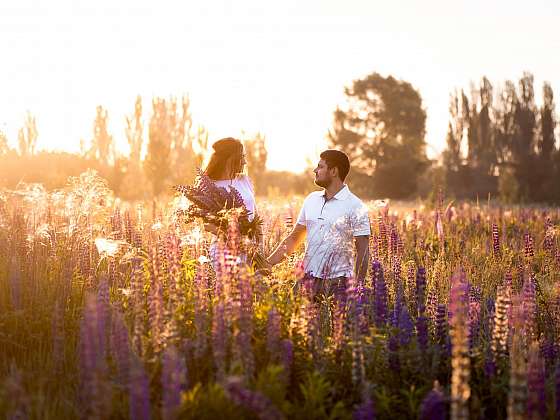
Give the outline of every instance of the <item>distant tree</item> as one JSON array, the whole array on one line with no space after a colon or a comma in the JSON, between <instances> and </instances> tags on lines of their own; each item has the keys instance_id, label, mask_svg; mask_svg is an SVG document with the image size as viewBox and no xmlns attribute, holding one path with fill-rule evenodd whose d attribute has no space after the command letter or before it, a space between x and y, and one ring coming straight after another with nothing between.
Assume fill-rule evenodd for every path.
<instances>
[{"instance_id":1,"label":"distant tree","mask_svg":"<svg viewBox=\"0 0 560 420\"><path fill-rule=\"evenodd\" d=\"M537 109L534 100L534 89L533 84L534 78L532 74L525 72L519 83L519 105L516 110L515 117L516 131L513 139L512 148L513 161L521 199L526 200L534 199L531 193L531 186L535 184L536 180L532 169L536 163L535 154L536 149Z\"/></svg>"},{"instance_id":2,"label":"distant tree","mask_svg":"<svg viewBox=\"0 0 560 420\"><path fill-rule=\"evenodd\" d=\"M176 129L172 143L171 156L173 171L171 177L174 183L189 183L193 181L196 174L196 169L202 166L203 160L208 148L208 131L202 126L198 126L196 133L194 132L192 115L190 111L190 101L188 97L183 97L181 103L181 112L177 112L173 101L170 102L172 112L171 116L174 121Z\"/></svg>"},{"instance_id":3,"label":"distant tree","mask_svg":"<svg viewBox=\"0 0 560 420\"><path fill-rule=\"evenodd\" d=\"M152 191L155 196L159 195L163 190L168 178L171 173L171 157L170 155L173 142L175 128L175 122L172 117L173 112L168 109L168 104L166 100L161 98L153 98L152 103L153 113L150 119L149 126L149 139L146 158L144 164L144 168L147 176L152 185Z\"/></svg>"},{"instance_id":4,"label":"distant tree","mask_svg":"<svg viewBox=\"0 0 560 420\"><path fill-rule=\"evenodd\" d=\"M256 194L266 194L266 186L263 181L265 181L263 177L266 171L266 166L268 153L266 147L266 140L265 136L258 132L253 138L244 139L245 151L249 174L255 186Z\"/></svg>"},{"instance_id":5,"label":"distant tree","mask_svg":"<svg viewBox=\"0 0 560 420\"><path fill-rule=\"evenodd\" d=\"M130 117L126 117L126 124L125 133L130 149L130 159L133 165L140 167L142 146L143 142L143 133L142 110L142 100L141 96L137 96L134 109L134 114Z\"/></svg>"},{"instance_id":6,"label":"distant tree","mask_svg":"<svg viewBox=\"0 0 560 420\"><path fill-rule=\"evenodd\" d=\"M478 142L476 152L477 169L483 175L493 175L496 164L496 160L494 138L494 130L493 121L491 117L493 102L493 86L486 77L483 77L478 92L478 96L480 103L480 108L478 111L477 125L478 135Z\"/></svg>"},{"instance_id":7,"label":"distant tree","mask_svg":"<svg viewBox=\"0 0 560 420\"><path fill-rule=\"evenodd\" d=\"M512 150L513 146L514 138L517 132L517 127L515 117L519 105L519 101L514 83L508 79L504 85L494 109L495 121L495 141L498 166L503 167L512 166L513 154Z\"/></svg>"},{"instance_id":8,"label":"distant tree","mask_svg":"<svg viewBox=\"0 0 560 420\"><path fill-rule=\"evenodd\" d=\"M27 112L25 118L24 123L24 127L20 128L18 132L18 137L19 151L21 156L31 156L35 154L36 144L38 136L38 132L35 117L29 112Z\"/></svg>"},{"instance_id":9,"label":"distant tree","mask_svg":"<svg viewBox=\"0 0 560 420\"><path fill-rule=\"evenodd\" d=\"M558 181L555 177L555 166L554 162L555 154L555 130L556 126L554 96L552 88L549 83L544 83L543 88L543 103L539 111L539 121L537 147L538 159L537 157L538 165L535 166L537 181L534 187L533 198L541 202L548 201L552 201L558 198L556 193Z\"/></svg>"},{"instance_id":10,"label":"distant tree","mask_svg":"<svg viewBox=\"0 0 560 420\"><path fill-rule=\"evenodd\" d=\"M90 159L95 159L103 165L108 165L114 162L114 150L113 137L109 134L108 127L108 111L100 105L96 107L96 114L93 125L93 136L90 149L85 151L85 156Z\"/></svg>"},{"instance_id":11,"label":"distant tree","mask_svg":"<svg viewBox=\"0 0 560 420\"><path fill-rule=\"evenodd\" d=\"M328 135L330 145L344 150L351 158L353 171L349 179L355 189L366 195L399 198L408 197L416 191L418 178L428 165L425 149L425 128L426 114L422 106L421 96L408 82L397 80L391 76L384 78L376 72L364 78L354 81L351 87L345 89L348 105L346 110L339 108L335 111L333 126Z\"/></svg>"},{"instance_id":12,"label":"distant tree","mask_svg":"<svg viewBox=\"0 0 560 420\"><path fill-rule=\"evenodd\" d=\"M4 156L7 155L10 150L8 142L8 139L4 132L0 131L0 156Z\"/></svg>"}]
</instances>

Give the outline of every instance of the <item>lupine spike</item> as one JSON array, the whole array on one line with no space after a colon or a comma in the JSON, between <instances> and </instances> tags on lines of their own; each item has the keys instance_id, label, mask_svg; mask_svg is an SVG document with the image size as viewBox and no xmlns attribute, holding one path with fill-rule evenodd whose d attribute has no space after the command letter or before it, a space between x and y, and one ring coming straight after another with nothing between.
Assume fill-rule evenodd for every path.
<instances>
[{"instance_id":1,"label":"lupine spike","mask_svg":"<svg viewBox=\"0 0 560 420\"><path fill-rule=\"evenodd\" d=\"M468 338L466 331L468 320L468 311L467 300L468 288L465 272L461 268L453 274L450 295L450 310L453 314L450 321L451 325L451 336L452 354L451 363L452 367L451 390L451 420L467 419L469 413L467 404L471 393L469 382L470 376L470 361L468 353Z\"/></svg>"}]
</instances>

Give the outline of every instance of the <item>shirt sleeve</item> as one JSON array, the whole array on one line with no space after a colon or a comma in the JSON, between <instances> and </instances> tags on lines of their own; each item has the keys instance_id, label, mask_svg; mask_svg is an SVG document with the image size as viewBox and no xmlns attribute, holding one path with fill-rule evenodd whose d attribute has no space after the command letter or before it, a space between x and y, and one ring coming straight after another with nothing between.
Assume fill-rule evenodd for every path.
<instances>
[{"instance_id":1,"label":"shirt sleeve","mask_svg":"<svg viewBox=\"0 0 560 420\"><path fill-rule=\"evenodd\" d=\"M370 236L371 232L369 217L369 213L368 209L366 205L362 203L360 206L355 209L353 220L353 236Z\"/></svg>"},{"instance_id":2,"label":"shirt sleeve","mask_svg":"<svg viewBox=\"0 0 560 420\"><path fill-rule=\"evenodd\" d=\"M307 198L303 203L296 222L297 224L306 226L305 206L305 204L307 200Z\"/></svg>"}]
</instances>

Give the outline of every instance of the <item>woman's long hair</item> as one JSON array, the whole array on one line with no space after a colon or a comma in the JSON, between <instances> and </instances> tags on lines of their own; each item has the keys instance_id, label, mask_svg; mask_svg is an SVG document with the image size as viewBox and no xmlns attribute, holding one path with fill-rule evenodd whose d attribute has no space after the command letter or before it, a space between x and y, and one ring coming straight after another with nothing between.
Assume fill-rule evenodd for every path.
<instances>
[{"instance_id":1,"label":"woman's long hair","mask_svg":"<svg viewBox=\"0 0 560 420\"><path fill-rule=\"evenodd\" d=\"M233 179L243 171L243 145L240 140L230 137L216 141L212 146L214 150L207 166L205 172L211 179L216 180L225 175L229 179ZM231 158L232 163L230 169L230 173L224 174L228 161Z\"/></svg>"}]
</instances>

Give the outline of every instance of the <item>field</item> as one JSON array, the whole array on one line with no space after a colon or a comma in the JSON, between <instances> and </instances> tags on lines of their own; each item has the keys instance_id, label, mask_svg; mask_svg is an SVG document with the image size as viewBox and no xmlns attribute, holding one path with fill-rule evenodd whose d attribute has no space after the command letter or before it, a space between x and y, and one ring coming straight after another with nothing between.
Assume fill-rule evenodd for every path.
<instances>
[{"instance_id":1,"label":"field","mask_svg":"<svg viewBox=\"0 0 560 420\"><path fill-rule=\"evenodd\" d=\"M215 274L206 255L209 237L198 225L184 225L174 214L178 200L132 204L115 201L103 180L90 172L72 180L67 189L50 193L35 185L0 192L0 414L8 418L193 419L208 418L314 419L477 418L499 419L558 418L560 411L560 285L559 208L506 207L484 203L415 203L393 208L371 203L371 267L365 283L352 281L346 293L318 303L312 301L301 278L301 252L275 268L270 276L262 276L238 261L233 241L227 243L219 273ZM301 199L259 201L267 254L289 230L289 216L295 219Z\"/></svg>"}]
</instances>

